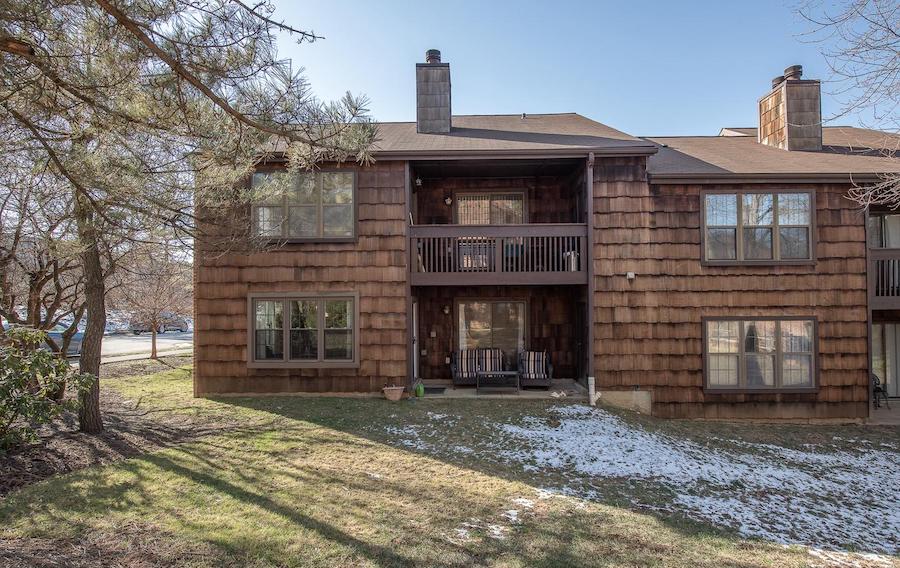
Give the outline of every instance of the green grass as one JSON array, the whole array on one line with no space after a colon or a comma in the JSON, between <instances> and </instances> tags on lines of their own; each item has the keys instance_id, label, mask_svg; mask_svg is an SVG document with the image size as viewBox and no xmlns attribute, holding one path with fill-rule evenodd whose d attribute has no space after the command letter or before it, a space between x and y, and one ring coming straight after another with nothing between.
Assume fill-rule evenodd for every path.
<instances>
[{"instance_id":1,"label":"green grass","mask_svg":"<svg viewBox=\"0 0 900 568\"><path fill-rule=\"evenodd\" d=\"M659 517L626 509L624 486L593 502L569 497L539 498L538 488L571 481L531 476L517 468L464 455L439 458L405 448L382 427L421 421L427 412L469 413L475 423L540 413L548 401L409 401L395 405L382 400L290 397L192 399L189 369L178 369L150 376L130 377L106 381L104 388L115 388L133 405L162 417L174 413L201 425L221 425L220 433L120 462L60 476L18 491L0 502L0 539L51 539L62 542L84 538L124 541L138 557L149 546L167 550L167 563L194 566L693 566L806 566L811 561L805 550L746 540L683 519ZM450 443L471 443L478 430L466 429L466 434L446 433ZM519 523L502 517L511 508L520 510ZM516 506L515 498L535 501L532 508ZM492 536L490 525L498 526L503 539Z\"/></svg>"}]
</instances>

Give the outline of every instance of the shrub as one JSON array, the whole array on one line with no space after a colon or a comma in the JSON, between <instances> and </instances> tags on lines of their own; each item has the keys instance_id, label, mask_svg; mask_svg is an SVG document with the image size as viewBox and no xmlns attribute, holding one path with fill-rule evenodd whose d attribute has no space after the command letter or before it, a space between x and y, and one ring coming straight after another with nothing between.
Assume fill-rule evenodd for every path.
<instances>
[{"instance_id":1,"label":"shrub","mask_svg":"<svg viewBox=\"0 0 900 568\"><path fill-rule=\"evenodd\" d=\"M66 391L76 394L89 387L94 377L77 373L64 358L40 348L45 340L44 332L20 328L14 328L0 334L0 452L18 443L37 441L35 429L40 425L51 421L65 411L77 408L78 396L59 396Z\"/></svg>"}]
</instances>

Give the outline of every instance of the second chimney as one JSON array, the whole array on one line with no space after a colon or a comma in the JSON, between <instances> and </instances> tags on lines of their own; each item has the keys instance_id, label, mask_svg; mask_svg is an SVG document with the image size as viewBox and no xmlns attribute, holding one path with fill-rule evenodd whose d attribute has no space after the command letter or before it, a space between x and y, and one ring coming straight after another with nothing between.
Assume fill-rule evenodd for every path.
<instances>
[{"instance_id":1,"label":"second chimney","mask_svg":"<svg viewBox=\"0 0 900 568\"><path fill-rule=\"evenodd\" d=\"M434 134L448 134L451 129L451 88L449 63L442 63L440 51L433 49L426 51L426 63L420 63L416 65L417 132L421 133Z\"/></svg>"},{"instance_id":2,"label":"second chimney","mask_svg":"<svg viewBox=\"0 0 900 568\"><path fill-rule=\"evenodd\" d=\"M802 66L796 65L786 68L783 75L772 79L772 90L759 100L758 143L788 150L820 151L822 147L821 88L819 80L802 80Z\"/></svg>"}]
</instances>

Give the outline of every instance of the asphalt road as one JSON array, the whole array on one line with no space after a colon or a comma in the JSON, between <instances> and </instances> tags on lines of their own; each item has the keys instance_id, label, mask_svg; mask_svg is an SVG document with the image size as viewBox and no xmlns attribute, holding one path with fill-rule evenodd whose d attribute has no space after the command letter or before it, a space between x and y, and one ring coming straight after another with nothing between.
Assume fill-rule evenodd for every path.
<instances>
[{"instance_id":1,"label":"asphalt road","mask_svg":"<svg viewBox=\"0 0 900 568\"><path fill-rule=\"evenodd\" d=\"M151 336L148 332L140 335L124 334L113 334L104 336L102 347L102 357L108 357L126 355L149 354L151 350ZM193 332L167 332L157 335L157 349L160 353L177 349L188 349L192 348Z\"/></svg>"}]
</instances>

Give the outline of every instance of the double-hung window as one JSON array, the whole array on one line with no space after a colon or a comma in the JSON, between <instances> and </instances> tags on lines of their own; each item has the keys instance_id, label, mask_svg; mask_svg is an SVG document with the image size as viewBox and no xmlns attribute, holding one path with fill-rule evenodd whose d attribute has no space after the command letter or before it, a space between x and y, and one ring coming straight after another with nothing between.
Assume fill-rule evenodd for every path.
<instances>
[{"instance_id":1,"label":"double-hung window","mask_svg":"<svg viewBox=\"0 0 900 568\"><path fill-rule=\"evenodd\" d=\"M353 171L331 171L291 173L283 170L253 173L252 177L253 207L253 231L256 236L277 239L320 240L351 239L356 235L356 177Z\"/></svg>"},{"instance_id":2,"label":"double-hung window","mask_svg":"<svg viewBox=\"0 0 900 568\"><path fill-rule=\"evenodd\" d=\"M811 261L813 257L813 195L809 192L775 192L765 193L755 192L725 193L703 193L703 260L711 264L792 262Z\"/></svg>"},{"instance_id":3,"label":"double-hung window","mask_svg":"<svg viewBox=\"0 0 900 568\"><path fill-rule=\"evenodd\" d=\"M251 365L264 366L312 367L352 367L358 365L358 301L355 295L339 295L272 295L250 296L250 341Z\"/></svg>"},{"instance_id":4,"label":"double-hung window","mask_svg":"<svg viewBox=\"0 0 900 568\"><path fill-rule=\"evenodd\" d=\"M816 327L814 319L792 318L773 319L755 318L725 319L711 318L704 321L705 331L704 361L705 371L705 388L711 390L751 391L758 390L811 390L815 388L815 363Z\"/></svg>"}]
</instances>

